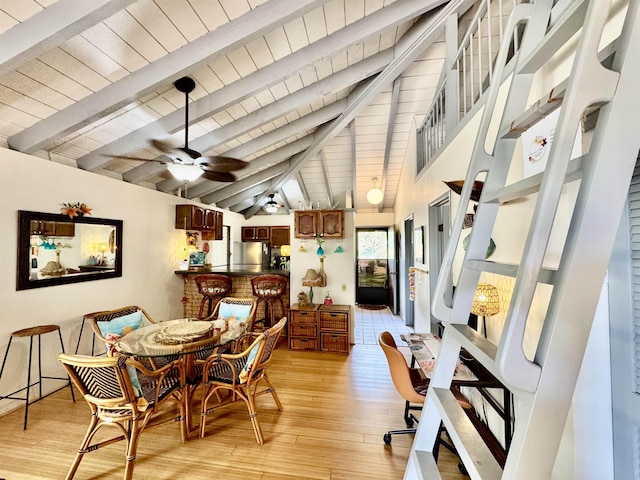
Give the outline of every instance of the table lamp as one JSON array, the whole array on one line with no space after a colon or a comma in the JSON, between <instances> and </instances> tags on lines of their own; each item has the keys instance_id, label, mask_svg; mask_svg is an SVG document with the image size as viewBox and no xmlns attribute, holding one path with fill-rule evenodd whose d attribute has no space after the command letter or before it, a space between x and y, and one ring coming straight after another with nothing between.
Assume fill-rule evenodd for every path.
<instances>
[{"instance_id":1,"label":"table lamp","mask_svg":"<svg viewBox=\"0 0 640 480\"><path fill-rule=\"evenodd\" d=\"M304 276L302 280L302 286L310 286L309 297L309 302L310 306L313 306L313 286L323 287L326 286L326 275L324 272L324 259L325 258L321 257L321 267L319 272L313 269L308 269Z\"/></svg>"},{"instance_id":2,"label":"table lamp","mask_svg":"<svg viewBox=\"0 0 640 480\"><path fill-rule=\"evenodd\" d=\"M483 331L485 338L487 338L486 323L486 316L492 316L500 312L498 289L494 286L486 283L478 283L470 313L483 317Z\"/></svg>"},{"instance_id":3,"label":"table lamp","mask_svg":"<svg viewBox=\"0 0 640 480\"><path fill-rule=\"evenodd\" d=\"M309 304L313 307L313 286L317 286L318 284L319 277L315 269L308 269L304 276L302 280L302 286L310 286L309 297Z\"/></svg>"}]
</instances>

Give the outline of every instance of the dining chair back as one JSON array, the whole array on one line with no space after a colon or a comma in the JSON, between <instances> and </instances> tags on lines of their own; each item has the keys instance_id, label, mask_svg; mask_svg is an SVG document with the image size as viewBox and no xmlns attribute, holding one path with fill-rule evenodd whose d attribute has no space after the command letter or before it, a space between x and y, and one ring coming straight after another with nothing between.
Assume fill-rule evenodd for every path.
<instances>
[{"instance_id":1,"label":"dining chair back","mask_svg":"<svg viewBox=\"0 0 640 480\"><path fill-rule=\"evenodd\" d=\"M126 441L124 480L131 479L133 475L134 461L140 436L145 429L180 419L182 440L186 442L188 433L184 420L185 414L183 403L180 398L180 387L183 382L184 374L180 363L171 363L158 370L149 370L135 360L122 356L104 356L94 357L81 355L61 354L57 357L68 373L73 383L83 396L91 411L91 419L84 438L66 477L67 480L72 479L76 473L84 454L121 440ZM104 426L117 426L120 436L104 439L101 435L99 441L94 441L97 431Z\"/></svg>"},{"instance_id":2,"label":"dining chair back","mask_svg":"<svg viewBox=\"0 0 640 480\"><path fill-rule=\"evenodd\" d=\"M225 354L221 353L211 355L204 363L202 368L203 374L202 384L203 388L201 404L200 437L204 437L206 425L206 415L218 408L240 400L246 404L252 424L257 442L262 445L264 441L262 430L258 421L255 399L259 396L270 393L275 401L278 411L282 411L282 405L272 384L267 374L267 367L271 360L273 352L277 345L278 340L288 320L284 316L278 323L262 332L249 332L235 344L240 353ZM207 409L208 402L214 394L219 401L220 393L225 391L231 392L229 399L218 403ZM260 387L263 382L265 387Z\"/></svg>"},{"instance_id":3,"label":"dining chair back","mask_svg":"<svg viewBox=\"0 0 640 480\"><path fill-rule=\"evenodd\" d=\"M108 355L113 353L113 346L118 339L129 331L134 330L147 323L158 323L143 308L135 305L131 305L112 310L108 310L95 312L84 315L84 320L89 320L92 329L96 337L100 340L105 343Z\"/></svg>"}]
</instances>

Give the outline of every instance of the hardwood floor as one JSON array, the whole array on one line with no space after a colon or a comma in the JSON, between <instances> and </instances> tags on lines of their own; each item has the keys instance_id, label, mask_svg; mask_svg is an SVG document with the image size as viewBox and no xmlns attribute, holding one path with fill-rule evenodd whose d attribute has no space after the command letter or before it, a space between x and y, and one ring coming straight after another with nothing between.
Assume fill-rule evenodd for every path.
<instances>
[{"instance_id":1,"label":"hardwood floor","mask_svg":"<svg viewBox=\"0 0 640 480\"><path fill-rule=\"evenodd\" d=\"M135 464L134 479L173 479L324 479L402 479L413 435L394 436L391 447L384 444L382 437L386 431L405 427L402 417L403 401L393 387L384 356L377 345L355 344L350 355L289 351L282 341L269 368L271 378L285 409L279 413L269 395L258 398L259 419L264 432L265 444L261 446L256 443L246 410L241 403L213 413L208 417L206 437L199 440L193 431L189 443L181 444L178 424L168 424L146 431L142 435ZM89 411L84 401L71 402L69 390L64 389L30 406L28 430L22 431L23 408L0 418L0 479L64 479L88 424ZM120 442L86 454L76 475L75 479L122 479L124 462L124 444ZM440 463L444 480L467 479L457 469L458 459L441 448ZM106 428L104 432L113 433L115 429Z\"/></svg>"}]
</instances>

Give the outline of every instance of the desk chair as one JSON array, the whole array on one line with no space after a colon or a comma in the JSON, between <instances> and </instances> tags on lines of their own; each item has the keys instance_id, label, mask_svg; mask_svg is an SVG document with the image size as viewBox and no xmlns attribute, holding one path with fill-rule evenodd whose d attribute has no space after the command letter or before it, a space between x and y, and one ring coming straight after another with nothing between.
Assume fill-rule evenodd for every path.
<instances>
[{"instance_id":1,"label":"desk chair","mask_svg":"<svg viewBox=\"0 0 640 480\"><path fill-rule=\"evenodd\" d=\"M409 428L389 431L383 437L385 444L391 445L392 435L401 434L415 434L417 430L412 424L418 423L418 419L409 410L421 410L424 403L429 383L428 379L423 379L420 374L419 369L408 367L404 354L398 350L392 334L386 331L379 334L378 341L387 359L392 380L397 391L405 400L404 420ZM442 425L434 449L434 456L437 461L437 453L440 445L444 446L453 453L457 455L456 449L442 438L442 434L445 429ZM463 408L471 408L471 406L457 389L451 389Z\"/></svg>"}]
</instances>

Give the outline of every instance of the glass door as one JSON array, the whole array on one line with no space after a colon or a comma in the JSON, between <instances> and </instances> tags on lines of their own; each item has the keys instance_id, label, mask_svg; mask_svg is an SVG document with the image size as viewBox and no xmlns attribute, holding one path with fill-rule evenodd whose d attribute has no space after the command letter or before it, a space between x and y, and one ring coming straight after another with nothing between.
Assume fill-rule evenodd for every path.
<instances>
[{"instance_id":1,"label":"glass door","mask_svg":"<svg viewBox=\"0 0 640 480\"><path fill-rule=\"evenodd\" d=\"M389 305L389 280L388 257L388 229L356 229L356 252L357 256L356 273L357 286L356 295L356 303L372 305Z\"/></svg>"}]
</instances>

